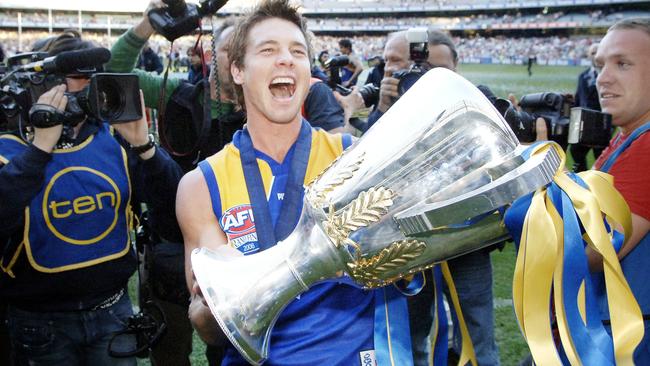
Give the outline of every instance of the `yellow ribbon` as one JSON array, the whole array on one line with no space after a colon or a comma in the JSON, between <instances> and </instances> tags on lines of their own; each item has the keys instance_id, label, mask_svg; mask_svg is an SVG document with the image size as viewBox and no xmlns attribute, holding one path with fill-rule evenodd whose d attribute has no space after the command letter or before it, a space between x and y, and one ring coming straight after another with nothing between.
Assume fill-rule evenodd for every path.
<instances>
[{"instance_id":1,"label":"yellow ribbon","mask_svg":"<svg viewBox=\"0 0 650 366\"><path fill-rule=\"evenodd\" d=\"M565 352L571 364L580 365L581 361L575 349L567 324L565 311L562 302L563 222L546 193L546 188L540 188L534 194L524 222L513 282L513 301L520 328L529 345L533 357L539 365L562 365L556 349L550 328L549 307L552 284L560 337ZM584 238L590 247L602 256L612 328L615 357L618 365L633 365L633 352L643 337L644 327L640 309L624 277L615 251L611 243L611 237L603 223L603 214L612 227L621 226L627 239L631 231L630 210L622 197L612 186L612 177L605 173L593 171L581 173L580 176L590 189L583 188L568 177L562 170L565 164L564 151L555 142L536 146L532 154L544 153L553 147L563 160L553 180L570 198L586 232ZM579 298L580 310L584 318L584 298ZM582 289L579 297L585 296Z\"/></svg>"},{"instance_id":2,"label":"yellow ribbon","mask_svg":"<svg viewBox=\"0 0 650 366\"><path fill-rule=\"evenodd\" d=\"M452 302L457 315L458 324L461 332L461 337L462 341L461 350L459 357L458 365L465 365L469 362L474 366L478 366L476 359L475 352L473 346L462 311L455 286L447 262L440 263L443 276L447 284Z\"/></svg>"}]
</instances>

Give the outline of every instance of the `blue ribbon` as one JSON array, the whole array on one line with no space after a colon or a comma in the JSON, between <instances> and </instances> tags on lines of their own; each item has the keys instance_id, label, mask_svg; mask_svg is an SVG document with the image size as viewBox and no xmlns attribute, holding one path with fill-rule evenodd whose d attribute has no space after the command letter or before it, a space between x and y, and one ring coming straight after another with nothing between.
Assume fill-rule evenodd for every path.
<instances>
[{"instance_id":1,"label":"blue ribbon","mask_svg":"<svg viewBox=\"0 0 650 366\"><path fill-rule=\"evenodd\" d=\"M645 124L641 126L634 130L630 136L611 154L599 170L603 172L608 172L611 168L615 161L621 153L627 149L636 139L646 132L650 130L650 122L646 122ZM617 139L621 138L620 134Z\"/></svg>"},{"instance_id":2,"label":"blue ribbon","mask_svg":"<svg viewBox=\"0 0 650 366\"><path fill-rule=\"evenodd\" d=\"M444 281L440 265L437 265L432 269L433 273L434 294L435 306L435 318L437 321L438 327L435 342L433 345L433 365L447 365L448 353L448 328L447 315L443 299L443 291Z\"/></svg>"},{"instance_id":3,"label":"blue ribbon","mask_svg":"<svg viewBox=\"0 0 650 366\"><path fill-rule=\"evenodd\" d=\"M251 137L247 129L244 129L240 139L240 150L242 166L250 200L255 219L255 224L260 250L264 250L275 245L277 241L285 239L294 229L300 216L304 191L303 186L311 148L311 127L304 119L297 140L285 158L292 158L291 165L285 190L285 194L277 223L274 227L263 183Z\"/></svg>"},{"instance_id":4,"label":"blue ribbon","mask_svg":"<svg viewBox=\"0 0 650 366\"><path fill-rule=\"evenodd\" d=\"M606 331L600 319L596 293L588 265L587 257L585 251L586 243L582 238L584 230L580 224L578 216L568 195L555 183L550 183L547 187L547 191L552 203L562 218L564 237L564 253L562 290L563 296L562 302L566 313L567 327L579 357L585 365L611 365L615 364L613 341ZM504 222L514 240L518 251L522 233L524 221L534 193L531 193L516 200L505 214ZM578 293L583 280L585 284L585 298L586 326L579 312L578 299ZM613 242L614 246L620 248L623 240L622 234L615 232ZM587 185L575 174L567 174L570 178L587 190ZM531 147L522 155L529 158ZM559 350L559 354L563 354L563 350Z\"/></svg>"},{"instance_id":5,"label":"blue ribbon","mask_svg":"<svg viewBox=\"0 0 650 366\"><path fill-rule=\"evenodd\" d=\"M566 314L567 325L578 355L585 365L613 365L615 361L613 343L604 328L600 319L597 303L594 296L588 265L587 257L585 253L586 244L582 238L582 233L577 214L569 197L556 184L551 184L548 189L551 200L563 219L564 231L564 250L563 273L563 303ZM579 311L578 300L578 291L584 279L585 285L585 308L587 324L584 324ZM568 174L571 178L582 186L587 187L575 174Z\"/></svg>"},{"instance_id":6,"label":"blue ribbon","mask_svg":"<svg viewBox=\"0 0 650 366\"><path fill-rule=\"evenodd\" d=\"M408 310L406 299L396 287L392 286L387 286L380 289L375 290L375 324L374 341L376 358L380 366L394 365L405 366L413 366Z\"/></svg>"}]
</instances>

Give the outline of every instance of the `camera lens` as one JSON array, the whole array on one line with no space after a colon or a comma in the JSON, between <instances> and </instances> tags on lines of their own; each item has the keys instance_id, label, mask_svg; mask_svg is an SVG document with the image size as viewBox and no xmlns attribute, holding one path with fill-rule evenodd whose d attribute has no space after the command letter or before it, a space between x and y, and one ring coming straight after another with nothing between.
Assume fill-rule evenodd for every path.
<instances>
[{"instance_id":1,"label":"camera lens","mask_svg":"<svg viewBox=\"0 0 650 366\"><path fill-rule=\"evenodd\" d=\"M365 107L369 107L376 104L379 98L379 88L372 84L367 84L358 89L358 91L363 99Z\"/></svg>"},{"instance_id":2,"label":"camera lens","mask_svg":"<svg viewBox=\"0 0 650 366\"><path fill-rule=\"evenodd\" d=\"M98 84L97 104L99 115L102 120L110 120L117 119L122 113L122 107L124 104L124 98L117 83L111 79L103 79L101 83Z\"/></svg>"},{"instance_id":3,"label":"camera lens","mask_svg":"<svg viewBox=\"0 0 650 366\"><path fill-rule=\"evenodd\" d=\"M346 65L350 63L348 56L342 55L331 58L325 62L325 67L329 68L334 67L341 67Z\"/></svg>"},{"instance_id":4,"label":"camera lens","mask_svg":"<svg viewBox=\"0 0 650 366\"><path fill-rule=\"evenodd\" d=\"M400 80L398 84L398 92L400 96L404 94L408 90L417 82L422 75L422 72L408 72L400 75Z\"/></svg>"}]
</instances>

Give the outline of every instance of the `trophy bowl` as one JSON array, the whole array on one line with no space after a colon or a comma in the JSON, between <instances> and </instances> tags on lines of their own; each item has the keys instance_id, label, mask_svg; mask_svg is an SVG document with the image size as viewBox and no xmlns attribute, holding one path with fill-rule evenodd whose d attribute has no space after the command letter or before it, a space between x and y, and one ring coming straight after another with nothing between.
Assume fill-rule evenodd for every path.
<instances>
[{"instance_id":1,"label":"trophy bowl","mask_svg":"<svg viewBox=\"0 0 650 366\"><path fill-rule=\"evenodd\" d=\"M358 140L306 187L301 217L293 233L270 249L243 257L225 257L205 248L196 249L191 256L193 270L206 301L222 330L243 357L253 364L260 365L267 357L271 330L282 309L297 296L319 282L331 280L350 280L364 288L381 287L444 261L509 238L503 222L503 208L518 198L550 182L561 162L554 149L529 157L522 155L524 149L499 113L479 90L459 75L443 68L435 68L421 77L364 136Z\"/></svg>"}]
</instances>

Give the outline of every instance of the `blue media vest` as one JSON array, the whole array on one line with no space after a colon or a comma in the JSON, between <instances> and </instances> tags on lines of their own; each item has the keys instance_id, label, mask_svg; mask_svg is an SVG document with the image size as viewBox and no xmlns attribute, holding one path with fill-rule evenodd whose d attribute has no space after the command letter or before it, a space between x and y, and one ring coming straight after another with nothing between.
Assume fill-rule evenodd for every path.
<instances>
[{"instance_id":1,"label":"blue media vest","mask_svg":"<svg viewBox=\"0 0 650 366\"><path fill-rule=\"evenodd\" d=\"M129 252L128 230L130 209L129 205L131 192L125 151L115 140L109 130L108 125L104 124L97 133L79 145L68 149L55 149L45 171L45 185L26 209L24 247L31 266L41 272L52 273L86 267L120 257ZM16 137L3 136L0 140L0 158L10 162L12 157L26 149L27 145Z\"/></svg>"}]
</instances>

